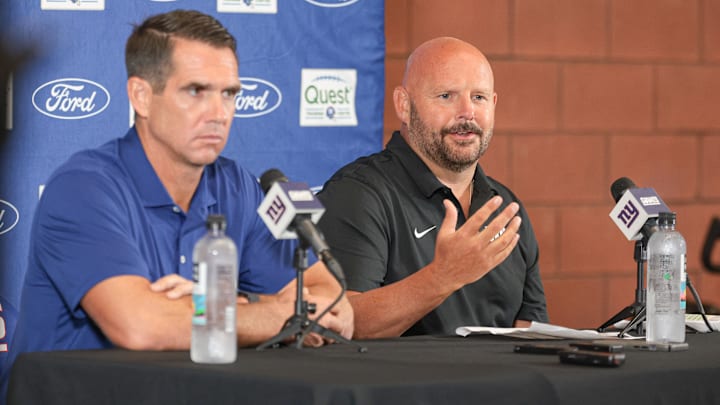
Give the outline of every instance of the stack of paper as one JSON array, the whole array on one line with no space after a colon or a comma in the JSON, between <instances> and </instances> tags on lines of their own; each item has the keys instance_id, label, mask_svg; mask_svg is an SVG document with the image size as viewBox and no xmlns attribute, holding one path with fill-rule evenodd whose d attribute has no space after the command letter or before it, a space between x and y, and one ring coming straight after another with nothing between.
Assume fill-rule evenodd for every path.
<instances>
[{"instance_id":1,"label":"stack of paper","mask_svg":"<svg viewBox=\"0 0 720 405\"><path fill-rule=\"evenodd\" d=\"M594 330L578 330L555 325L537 322L532 322L530 327L524 328L506 328L467 326L457 328L455 333L461 336L467 336L471 334L486 334L501 335L525 339L574 339L593 340L607 338L617 338L618 331L601 333ZM626 336L629 340L634 337Z\"/></svg>"},{"instance_id":2,"label":"stack of paper","mask_svg":"<svg viewBox=\"0 0 720 405\"><path fill-rule=\"evenodd\" d=\"M530 327L524 328L506 328L475 326L465 326L456 328L456 334L463 336L467 336L473 334L485 334L500 335L524 339L567 339L590 340L609 338L617 338L618 332L616 331L600 333L595 330L581 330L555 325L538 322L532 322ZM699 332L708 332L708 328L700 314L685 314L687 326ZM720 315L706 315L711 325L715 331L720 331ZM614 326L621 330L627 324L627 320L617 322ZM644 337L634 337L627 334L622 339L636 339Z\"/></svg>"}]
</instances>

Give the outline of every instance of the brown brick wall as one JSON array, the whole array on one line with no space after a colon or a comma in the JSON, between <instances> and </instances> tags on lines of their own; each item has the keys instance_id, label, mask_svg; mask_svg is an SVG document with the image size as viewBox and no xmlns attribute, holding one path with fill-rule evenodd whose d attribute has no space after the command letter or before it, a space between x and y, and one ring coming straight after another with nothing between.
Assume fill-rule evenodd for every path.
<instances>
[{"instance_id":1,"label":"brown brick wall","mask_svg":"<svg viewBox=\"0 0 720 405\"><path fill-rule=\"evenodd\" d=\"M392 90L401 80L405 58L414 47L432 37L450 34L474 44L488 56L495 72L498 97L495 135L491 148L480 162L486 171L512 188L526 204L541 247L541 266L552 323L575 327L595 327L634 300L636 273L632 243L624 239L607 215L614 205L608 187L617 177L628 176L640 186L653 187L678 214L678 227L688 241L688 270L705 303L720 306L720 278L701 267L702 245L712 217L720 217L720 35L720 0L386 0L386 92L384 130L385 141L398 124L391 101ZM720 262L720 252L714 252L714 262Z\"/></svg>"}]
</instances>

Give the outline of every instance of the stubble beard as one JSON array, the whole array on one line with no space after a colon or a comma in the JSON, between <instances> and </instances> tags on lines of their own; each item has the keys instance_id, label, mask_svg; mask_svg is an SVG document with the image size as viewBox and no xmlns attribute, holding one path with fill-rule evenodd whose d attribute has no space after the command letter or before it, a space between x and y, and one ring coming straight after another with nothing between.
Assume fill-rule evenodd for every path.
<instances>
[{"instance_id":1,"label":"stubble beard","mask_svg":"<svg viewBox=\"0 0 720 405\"><path fill-rule=\"evenodd\" d=\"M492 137L492 129L484 130L472 123L467 122L443 129L439 133L430 129L420 117L413 103L410 104L410 120L408 128L411 137L420 151L431 160L440 166L448 170L459 173L475 165L488 148ZM446 135L458 132L473 132L478 136L461 142L446 139Z\"/></svg>"}]
</instances>

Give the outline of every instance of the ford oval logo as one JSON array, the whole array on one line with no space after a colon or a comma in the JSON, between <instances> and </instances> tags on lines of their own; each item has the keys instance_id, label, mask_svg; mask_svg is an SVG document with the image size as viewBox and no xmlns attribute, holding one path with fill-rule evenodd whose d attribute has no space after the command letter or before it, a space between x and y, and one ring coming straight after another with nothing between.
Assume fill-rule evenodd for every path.
<instances>
[{"instance_id":1,"label":"ford oval logo","mask_svg":"<svg viewBox=\"0 0 720 405\"><path fill-rule=\"evenodd\" d=\"M321 7L341 7L348 6L359 1L360 0L305 0L309 3Z\"/></svg>"},{"instance_id":2,"label":"ford oval logo","mask_svg":"<svg viewBox=\"0 0 720 405\"><path fill-rule=\"evenodd\" d=\"M249 77L241 78L241 88L235 100L235 117L244 118L252 118L268 114L278 108L282 102L282 94L277 86L265 80Z\"/></svg>"},{"instance_id":3,"label":"ford oval logo","mask_svg":"<svg viewBox=\"0 0 720 405\"><path fill-rule=\"evenodd\" d=\"M77 78L62 78L43 84L34 91L32 98L33 106L41 113L53 118L70 120L87 118L98 114L107 108L110 102L110 94L104 87L99 84L89 80Z\"/></svg>"},{"instance_id":4,"label":"ford oval logo","mask_svg":"<svg viewBox=\"0 0 720 405\"><path fill-rule=\"evenodd\" d=\"M11 204L3 200L0 200L0 235L8 232L15 227L19 220L19 211Z\"/></svg>"}]
</instances>

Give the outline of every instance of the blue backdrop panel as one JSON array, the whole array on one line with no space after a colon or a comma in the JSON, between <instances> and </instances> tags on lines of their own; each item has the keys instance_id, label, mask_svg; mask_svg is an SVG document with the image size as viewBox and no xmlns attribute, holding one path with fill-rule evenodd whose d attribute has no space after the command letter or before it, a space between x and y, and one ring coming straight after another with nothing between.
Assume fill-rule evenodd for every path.
<instances>
[{"instance_id":1,"label":"blue backdrop panel","mask_svg":"<svg viewBox=\"0 0 720 405\"><path fill-rule=\"evenodd\" d=\"M132 122L125 86L124 45L134 25L151 15L179 8L200 10L217 17L238 39L239 75L244 86L236 101L236 112L230 139L224 153L258 175L274 166L284 171L292 181L306 181L317 188L341 165L382 148L382 120L384 85L384 0L135 0L127 1L89 0L4 0L0 28L5 41L22 46L34 45L38 54L32 63L14 76L11 88L11 110L10 137L0 152L0 366L11 347L10 336L16 319L27 256L30 224L43 184L53 170L77 150L94 147L125 133Z\"/></svg>"}]
</instances>

